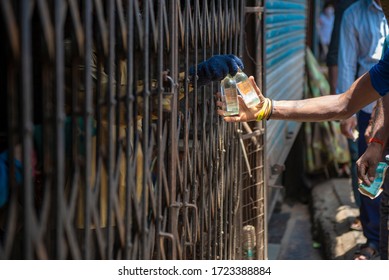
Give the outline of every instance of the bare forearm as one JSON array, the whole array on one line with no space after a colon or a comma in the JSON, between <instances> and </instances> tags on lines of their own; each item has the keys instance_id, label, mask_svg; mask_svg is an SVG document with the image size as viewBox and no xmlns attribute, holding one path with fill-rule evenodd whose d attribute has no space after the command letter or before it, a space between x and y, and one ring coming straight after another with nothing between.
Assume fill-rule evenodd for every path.
<instances>
[{"instance_id":1,"label":"bare forearm","mask_svg":"<svg viewBox=\"0 0 389 280\"><path fill-rule=\"evenodd\" d=\"M296 100L274 101L273 104L273 111L271 119L288 119L298 121L311 122L340 119L346 118L346 113L342 105L339 100L339 96L333 95L325 96L301 100Z\"/></svg>"},{"instance_id":2,"label":"bare forearm","mask_svg":"<svg viewBox=\"0 0 389 280\"><path fill-rule=\"evenodd\" d=\"M344 93L340 94L323 96L319 97L302 100L275 100L271 101L269 98L265 98L256 84L253 77L251 75L250 80L259 97L262 101L258 106L250 108L246 106L240 97L239 104L240 112L238 116L224 116L224 110L218 110L218 114L223 116L225 120L229 122L250 121L269 119L287 120L305 122L312 122L332 120L338 120L347 119L363 107L380 98L380 96L374 89L371 84L369 73L366 73L354 82L352 86ZM222 102L218 102L217 105L222 108Z\"/></svg>"},{"instance_id":3,"label":"bare forearm","mask_svg":"<svg viewBox=\"0 0 389 280\"><path fill-rule=\"evenodd\" d=\"M285 119L298 121L309 122L332 120L339 120L348 118L365 106L376 100L380 97L373 87L372 87L369 74L367 73L357 80L353 84L345 93L341 94L324 96L302 100L273 101L273 112L270 119Z\"/></svg>"},{"instance_id":4,"label":"bare forearm","mask_svg":"<svg viewBox=\"0 0 389 280\"><path fill-rule=\"evenodd\" d=\"M387 143L387 142L389 138L389 131L388 127L389 123L389 96L385 96L377 101L377 104L375 110L376 110L372 121L372 125L371 138L375 138L380 140L384 142L382 143Z\"/></svg>"}]
</instances>

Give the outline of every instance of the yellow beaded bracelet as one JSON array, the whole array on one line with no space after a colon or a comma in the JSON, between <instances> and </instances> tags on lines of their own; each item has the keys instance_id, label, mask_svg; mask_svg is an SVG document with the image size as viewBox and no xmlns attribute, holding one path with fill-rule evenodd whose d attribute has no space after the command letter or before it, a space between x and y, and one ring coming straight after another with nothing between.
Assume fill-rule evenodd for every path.
<instances>
[{"instance_id":1,"label":"yellow beaded bracelet","mask_svg":"<svg viewBox=\"0 0 389 280\"><path fill-rule=\"evenodd\" d=\"M268 119L270 116L272 112L272 103L270 99L265 97L263 105L259 112L258 113L256 120L256 121L260 121L264 119Z\"/></svg>"}]
</instances>

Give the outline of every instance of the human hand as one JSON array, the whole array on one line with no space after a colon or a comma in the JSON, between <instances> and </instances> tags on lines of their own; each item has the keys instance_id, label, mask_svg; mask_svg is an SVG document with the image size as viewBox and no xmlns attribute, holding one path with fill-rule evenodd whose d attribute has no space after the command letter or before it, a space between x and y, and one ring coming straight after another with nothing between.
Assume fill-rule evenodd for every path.
<instances>
[{"instance_id":1,"label":"human hand","mask_svg":"<svg viewBox=\"0 0 389 280\"><path fill-rule=\"evenodd\" d=\"M229 74L233 76L237 73L238 69L239 68L243 70L244 66L241 60L234 55L231 54L227 55L214 55L209 59L197 65L197 85L202 86L214 81L219 81ZM190 79L194 82L195 77L196 79L195 67L192 66L189 71Z\"/></svg>"},{"instance_id":2,"label":"human hand","mask_svg":"<svg viewBox=\"0 0 389 280\"><path fill-rule=\"evenodd\" d=\"M217 112L220 116L223 116L226 122L241 122L256 121L260 111L267 106L271 106L272 106L270 99L264 97L255 82L254 77L250 76L249 79L260 100L260 103L254 107L248 108L240 95L238 95L239 109L239 115L235 116L224 116L226 112L222 109L218 109ZM219 108L223 108L223 101L217 101L217 105ZM265 114L263 119L266 119L270 116ZM271 107L270 108L269 112L271 112Z\"/></svg>"},{"instance_id":3,"label":"human hand","mask_svg":"<svg viewBox=\"0 0 389 280\"><path fill-rule=\"evenodd\" d=\"M353 140L355 141L357 137L354 135L353 130L354 132L357 125L357 120L356 116L353 116L349 118L340 122L340 127L342 134L348 138Z\"/></svg>"},{"instance_id":4,"label":"human hand","mask_svg":"<svg viewBox=\"0 0 389 280\"><path fill-rule=\"evenodd\" d=\"M368 145L368 146L365 152L356 162L358 175L359 178L364 184L369 186L374 180L376 169L378 164L382 157L382 145L378 143L373 142Z\"/></svg>"}]
</instances>

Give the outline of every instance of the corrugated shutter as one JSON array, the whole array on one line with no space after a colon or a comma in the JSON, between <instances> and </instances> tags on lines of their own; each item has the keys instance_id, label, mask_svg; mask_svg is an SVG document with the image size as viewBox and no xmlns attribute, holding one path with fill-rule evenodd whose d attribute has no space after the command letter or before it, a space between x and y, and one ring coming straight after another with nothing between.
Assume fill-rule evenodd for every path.
<instances>
[{"instance_id":1,"label":"corrugated shutter","mask_svg":"<svg viewBox=\"0 0 389 280\"><path fill-rule=\"evenodd\" d=\"M264 25L265 31L264 66L265 71L264 84L264 92L267 97L278 100L293 99L301 99L303 95L304 79L306 23L307 17L307 0L289 0L287 1L265 1ZM274 184L274 180L276 179L274 167L277 165L283 165L299 129L301 124L296 122L284 121L267 121L267 159L274 174L270 173L269 185Z\"/></svg>"}]
</instances>

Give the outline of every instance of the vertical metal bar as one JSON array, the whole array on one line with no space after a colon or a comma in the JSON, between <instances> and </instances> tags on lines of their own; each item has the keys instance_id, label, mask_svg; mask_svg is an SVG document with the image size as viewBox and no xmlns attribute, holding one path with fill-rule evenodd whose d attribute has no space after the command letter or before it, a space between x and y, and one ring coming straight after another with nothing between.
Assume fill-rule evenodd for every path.
<instances>
[{"instance_id":1,"label":"vertical metal bar","mask_svg":"<svg viewBox=\"0 0 389 280\"><path fill-rule=\"evenodd\" d=\"M235 140L235 144L233 149L232 150L231 161L230 166L229 164L231 170L229 179L230 183L230 190L231 194L235 194L235 189L237 189L239 185L238 184L238 170L239 166L238 153L239 150L236 145L236 138ZM229 231L230 229L231 234L235 239L236 237L236 232L233 231L234 228L237 228L241 225L234 223L234 219L232 219L235 206L234 200L235 200L239 197L234 195L230 200L231 200L230 207L230 216L229 220L231 225ZM231 127L231 129L232 133L236 133L237 125L235 125ZM236 248L233 247L233 243L230 243L231 251ZM234 144L233 142L231 146ZM236 220L239 221L241 220ZM232 239L231 237L230 240Z\"/></svg>"},{"instance_id":2,"label":"vertical metal bar","mask_svg":"<svg viewBox=\"0 0 389 280\"><path fill-rule=\"evenodd\" d=\"M177 184L176 177L176 172L178 144L176 140L177 138L177 88L175 85L172 89L171 111L170 134L171 132L170 139L171 143L170 148L171 150L169 164L169 183L171 203L169 211L169 221L170 219L169 231L176 237L178 237L177 224L177 215L179 208L172 206L176 204L177 197L176 188ZM178 62L177 58L178 54L178 32L177 15L178 11L177 8L178 2L175 0L170 0L170 15L171 15L169 24L171 29L171 51L170 62L171 76L176 83L178 74L177 70ZM177 259L177 252L173 251L175 252L171 252L171 259Z\"/></svg>"},{"instance_id":3,"label":"vertical metal bar","mask_svg":"<svg viewBox=\"0 0 389 280\"><path fill-rule=\"evenodd\" d=\"M210 194L207 200L206 193L206 188L207 188L205 180L206 176L205 156L206 142L206 123L207 119L206 116L207 108L205 100L206 100L206 91L204 87L200 90L202 91L202 96L201 96L203 104L202 109L202 128L201 151L201 198L201 230L202 230L201 234L205 233L205 227L207 223L208 225L207 243L206 244L204 238L202 239L201 254L202 258L210 259L210 247L211 237L210 224L211 220L210 218L212 211L210 204ZM202 8L203 22L202 24L203 28L203 44L202 57L204 61L206 59L207 41L207 29L206 22L208 10L207 9L207 5L208 1L203 1L203 10ZM205 208L208 205L208 210L206 213ZM205 216L207 212L209 216ZM208 190L209 195L211 190ZM205 249L205 244L208 246Z\"/></svg>"},{"instance_id":4,"label":"vertical metal bar","mask_svg":"<svg viewBox=\"0 0 389 280\"><path fill-rule=\"evenodd\" d=\"M84 176L85 184L85 211L84 226L85 230L84 243L85 246L84 259L91 259L91 233L90 229L91 225L91 178L92 162L91 158L92 144L91 146L92 138L92 118L93 114L92 93L92 78L91 59L93 54L92 51L92 0L85 0L84 7L84 16L85 24L84 22L85 44L84 56L85 74L85 106L84 110L85 136L85 172Z\"/></svg>"},{"instance_id":5,"label":"vertical metal bar","mask_svg":"<svg viewBox=\"0 0 389 280\"><path fill-rule=\"evenodd\" d=\"M64 106L65 102L64 97L64 24L65 6L64 1L56 0L55 5L55 31L56 53L55 57L56 61L56 77L55 106L56 114L55 118L56 122L55 129L55 138L57 146L55 162L56 178L56 206L57 210L56 227L56 246L57 250L56 255L56 259L63 259L65 251L64 249L63 232L64 200L63 202L64 194L64 187L65 183L64 176L65 145L64 141L65 137L64 132L64 127L65 117Z\"/></svg>"},{"instance_id":6,"label":"vertical metal bar","mask_svg":"<svg viewBox=\"0 0 389 280\"><path fill-rule=\"evenodd\" d=\"M222 133L219 137L220 145L219 151L221 163L220 164L221 183L220 183L223 190L223 197L222 201L223 207L223 212L221 216L222 224L222 232L221 241L223 244L222 249L223 259L228 258L228 250L229 246L228 239L228 225L229 223L228 216L230 208L228 203L229 199L229 192L231 184L228 178L229 171L231 164L228 159L228 153L226 153L226 139L230 138L225 136L228 132L228 125L220 118L218 118L218 122L222 129ZM231 53L228 49L228 45L231 41L231 37L229 35L227 31L232 29L227 28L228 24L231 19L231 15L228 8L229 4L227 0L223 9L224 17L224 22L220 21L224 30L224 35L225 37L223 47L223 53Z\"/></svg>"},{"instance_id":7,"label":"vertical metal bar","mask_svg":"<svg viewBox=\"0 0 389 280\"><path fill-rule=\"evenodd\" d=\"M131 156L129 147L135 147L131 144L135 141L132 137L132 131L136 125L136 120L135 122L133 112L134 98L133 94L134 82L133 76L134 66L134 17L135 17L133 4L133 0L128 0L127 4L128 8L127 21L128 30L127 35L127 44L128 48L127 55L127 77L126 100L126 122L129 127L128 128L126 136L126 145L127 149L126 154L126 210L126 224L125 251L124 255L125 259L129 259L131 255L132 230L131 226L133 222L132 217L132 198L131 196L134 185L135 178L134 169L130 163ZM134 162L135 160L135 151L134 153Z\"/></svg>"},{"instance_id":8,"label":"vertical metal bar","mask_svg":"<svg viewBox=\"0 0 389 280\"><path fill-rule=\"evenodd\" d=\"M213 119L214 113L213 102L210 102L209 112L209 120L211 120L209 127L209 146L207 147L209 151L208 167L209 181L209 187L214 194L214 202L210 201L210 205L214 205L214 219L210 221L214 228L213 235L211 240L218 240L218 215L218 206L217 201L218 197L217 188L218 187L217 180L217 171L215 167L214 161L214 157L215 157L213 148L215 136L214 133L214 126ZM215 20L211 20L211 32L210 36L211 40L210 44L211 54L215 53L215 42L216 38L215 25L216 25ZM214 19L216 18L216 12L215 1L212 1L211 5L211 18ZM213 241L212 254L212 258L215 259L217 258L217 243ZM212 82L211 87L211 92L214 92L214 86ZM208 97L204 100L209 100L209 95ZM211 201L213 196L209 196Z\"/></svg>"},{"instance_id":9,"label":"vertical metal bar","mask_svg":"<svg viewBox=\"0 0 389 280\"><path fill-rule=\"evenodd\" d=\"M107 224L107 259L113 259L113 246L114 242L113 225L113 213L114 179L114 144L113 140L114 130L114 110L115 102L114 98L115 76L115 9L115 1L107 1L108 25L108 39L109 49L107 61L108 87L107 97L108 115L108 153L107 157L108 159L107 166L108 176L107 180L108 190Z\"/></svg>"},{"instance_id":10,"label":"vertical metal bar","mask_svg":"<svg viewBox=\"0 0 389 280\"><path fill-rule=\"evenodd\" d=\"M234 53L239 56L241 56L240 49L242 46L240 43L242 37L241 36L237 36L237 33L240 34L244 32L242 30L244 26L240 24L243 22L241 21L242 15L243 14L239 13L240 9L239 10L240 5L240 2L245 0L236 0L231 4L233 7L236 19L235 22L236 26L235 27L235 33L233 37L233 41Z\"/></svg>"},{"instance_id":11,"label":"vertical metal bar","mask_svg":"<svg viewBox=\"0 0 389 280\"><path fill-rule=\"evenodd\" d=\"M241 57L243 56L244 45L244 39L243 41L244 35L244 24L245 18L244 14L246 3L247 0L238 0L237 3L237 10L239 1L240 3L239 9L241 17L240 18L240 24L239 43L239 52L238 56Z\"/></svg>"},{"instance_id":12,"label":"vertical metal bar","mask_svg":"<svg viewBox=\"0 0 389 280\"><path fill-rule=\"evenodd\" d=\"M164 41L163 14L164 0L158 0L158 40L159 44L158 53L158 107L157 141L158 150L157 175L157 186L156 190L157 204L156 227L157 239L157 246L156 251L157 259L161 259L161 242L162 238L161 233L162 229L161 226L163 221L162 212L163 179L163 103L162 105L164 92L163 83L164 78L163 75L163 57Z\"/></svg>"},{"instance_id":13,"label":"vertical metal bar","mask_svg":"<svg viewBox=\"0 0 389 280\"><path fill-rule=\"evenodd\" d=\"M184 122L184 133L183 137L184 147L184 156L182 162L183 175L184 191L184 203L189 203L190 192L188 186L189 183L188 178L188 170L189 136L189 86L188 79L185 79L184 85L185 89L185 99ZM185 33L184 37L185 41L185 73L189 73L189 43L190 27L189 29L190 11L191 6L189 0L186 0L185 9ZM186 259L186 253L187 249L186 246L187 234L186 225L184 225L182 237L184 241L184 248L183 259ZM189 208L185 207L184 212L184 217L188 219L188 209Z\"/></svg>"},{"instance_id":14,"label":"vertical metal bar","mask_svg":"<svg viewBox=\"0 0 389 280\"><path fill-rule=\"evenodd\" d=\"M259 19L259 15L255 14L256 15L255 22L256 24L255 29L256 37L254 38L255 42L255 48L256 46L255 53L255 67L256 65L255 80L259 82L258 83L259 88L262 88L262 46L261 44L263 31L262 33L262 23L261 19L263 18L261 14L260 18ZM261 0L256 0L256 6L259 7L261 6Z\"/></svg>"},{"instance_id":15,"label":"vertical metal bar","mask_svg":"<svg viewBox=\"0 0 389 280\"><path fill-rule=\"evenodd\" d=\"M149 237L147 215L148 210L147 207L148 203L147 199L148 195L147 196L148 189L147 187L149 175L149 148L150 120L149 116L150 100L150 79L149 75L150 67L150 45L149 41L150 21L150 5L149 0L143 1L144 5L143 13L144 19L144 34L143 38L144 48L144 54L143 58L144 68L143 76L144 80L143 101L144 106L143 109L143 119L142 123L143 137L142 141L143 153L144 156L143 161L143 171L142 194L142 253L141 255L143 259L149 259L148 240Z\"/></svg>"},{"instance_id":16,"label":"vertical metal bar","mask_svg":"<svg viewBox=\"0 0 389 280\"><path fill-rule=\"evenodd\" d=\"M223 137L224 128L225 128L224 123L221 123L221 119L217 118L216 128L215 133L215 137L213 141L216 147L215 152L216 162L220 163L215 166L215 175L216 195L216 199L219 208L220 208L217 212L218 223L216 224L217 228L217 233L216 240L218 245L217 256L218 259L223 259L223 238L222 240L223 232L223 222L224 205L223 201L224 181L224 159L221 144ZM215 15L217 19L217 24L215 30L215 41L217 45L217 49L219 54L221 51L221 41L222 29L222 4L221 0L218 0L218 9Z\"/></svg>"},{"instance_id":17,"label":"vertical metal bar","mask_svg":"<svg viewBox=\"0 0 389 280\"><path fill-rule=\"evenodd\" d=\"M262 194L264 198L264 205L263 214L264 216L263 221L264 239L263 241L265 245L263 255L263 259L267 259L268 255L268 246L266 246L268 243L268 198L269 197L268 190L268 168L265 168L265 164L267 151L266 132L266 125L262 126L259 126L259 129L263 129L265 132L261 136L261 142L262 146L261 163L263 167L261 172L263 184L262 187ZM262 22L261 33L265 34L266 11L265 4L265 0L260 0L263 7ZM262 39L261 46L261 51L260 55L262 63L265 63L266 41L263 37ZM264 92L266 92L266 87L265 89L266 83L266 71L262 71L260 78L261 84Z\"/></svg>"},{"instance_id":18,"label":"vertical metal bar","mask_svg":"<svg viewBox=\"0 0 389 280\"><path fill-rule=\"evenodd\" d=\"M33 221L30 217L35 214L33 207L33 196L32 173L31 159L32 151L32 140L33 126L32 119L33 115L32 110L32 72L31 49L31 25L30 21L31 3L27 0L23 0L21 8L21 42L22 46L21 55L22 79L23 80L22 87L22 135L23 169L24 201L25 206L24 211L25 235L25 259L33 259L33 238L34 234Z\"/></svg>"},{"instance_id":19,"label":"vertical metal bar","mask_svg":"<svg viewBox=\"0 0 389 280\"><path fill-rule=\"evenodd\" d=\"M18 143L20 148L19 124L20 120L19 116L20 109L18 100L20 96L18 93L19 86L17 82L17 71L20 70L20 52L18 52L18 56L6 62L6 69L3 73L0 69L0 75L4 74L4 78L8 81L3 80L0 76L0 83L6 83L7 85L6 91L7 95L7 103L8 141L9 161L14 163L15 157L15 148ZM1 250L0 259L9 259L13 248L15 237L16 237L15 230L17 226L17 210L18 204L17 200L19 192L16 186L15 174L16 169L14 164L9 164L9 191L8 208L8 219L4 230L5 232L5 237L1 242L4 250ZM18 40L18 48L20 48L20 43ZM19 31L18 33L13 35L19 35Z\"/></svg>"},{"instance_id":20,"label":"vertical metal bar","mask_svg":"<svg viewBox=\"0 0 389 280\"><path fill-rule=\"evenodd\" d=\"M238 201L235 201L239 206L237 210L236 216L234 220L235 224L235 231L234 233L236 237L234 245L235 253L237 248L241 248L242 225L243 217L243 208L242 210L243 195L242 164L241 150L236 147L234 160L236 163L234 167L234 171L235 175L234 178L234 186L236 186L236 196ZM244 20L245 22L244 9L246 0L236 0L235 11L239 16L237 22L240 28L237 28L239 35L236 41L237 53L239 57L243 57L244 41ZM237 251L240 253L236 258L242 258L242 251L241 249ZM234 128L238 129L240 125L238 125Z\"/></svg>"},{"instance_id":21,"label":"vertical metal bar","mask_svg":"<svg viewBox=\"0 0 389 280\"><path fill-rule=\"evenodd\" d=\"M234 220L237 222L236 225L237 230L234 232L237 237L237 241L235 244L235 248L241 248L241 237L243 233L242 229L243 215L244 210L242 206L244 199L243 194L244 194L243 189L243 183L242 160L241 151L238 147L235 151L235 159L237 163L235 169L236 174L234 184L237 188L237 196L239 200L239 205L242 205L238 209L237 218ZM239 57L243 57L244 42L243 37L244 39L244 25L245 19L244 10L246 4L246 0L238 0L235 7L236 11L239 15L239 36L237 41L237 45L238 49L237 52ZM240 255L237 257L242 258L242 250L239 251Z\"/></svg>"},{"instance_id":22,"label":"vertical metal bar","mask_svg":"<svg viewBox=\"0 0 389 280\"><path fill-rule=\"evenodd\" d=\"M193 179L193 195L194 199L198 197L198 190L199 184L198 179L197 160L198 138L198 116L197 111L198 103L198 99L197 82L194 83L193 96L194 100L193 109L193 142L192 157L193 175L192 173ZM197 68L198 58L198 34L199 30L198 26L199 22L199 0L195 0L194 11L193 9L194 17L194 64ZM200 226L200 245L202 249L201 243L203 240L202 236L203 234L201 226ZM193 255L197 258L202 259L202 253L199 257L195 254ZM194 249L196 253L201 250L196 250L196 245ZM203 216L200 216L201 221ZM195 229L197 232L198 228ZM196 242L197 245L199 242Z\"/></svg>"},{"instance_id":23,"label":"vertical metal bar","mask_svg":"<svg viewBox=\"0 0 389 280\"><path fill-rule=\"evenodd\" d=\"M233 184L233 173L232 171L236 162L230 160L231 158L230 154L233 150L233 146L227 145L225 142L224 145L223 150L230 146L232 151L228 150L222 154L224 155L224 160L228 160L226 163L228 166L226 170L225 184L226 190L225 206L226 210L224 219L227 221L223 229L225 233L224 243L226 244L224 253L226 259L231 259L231 252L233 236L232 226L234 225L232 218L233 205L232 202L233 197L232 193L234 185ZM225 35L228 39L225 40L225 46L226 52L231 53L235 53L232 49L232 44L234 36L233 31L231 20L235 17L233 8L233 1L231 0L227 2L226 1L225 16L226 19L224 23L225 29ZM226 133L235 133L232 129L235 125L228 125L223 122L224 129L228 128L227 129ZM225 137L229 140L231 140L231 137Z\"/></svg>"}]
</instances>

